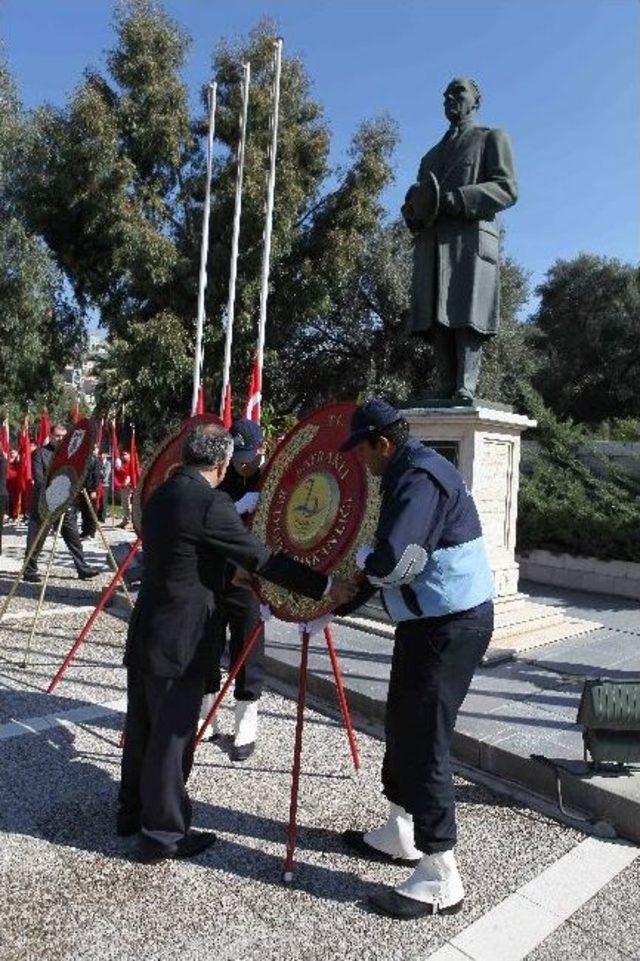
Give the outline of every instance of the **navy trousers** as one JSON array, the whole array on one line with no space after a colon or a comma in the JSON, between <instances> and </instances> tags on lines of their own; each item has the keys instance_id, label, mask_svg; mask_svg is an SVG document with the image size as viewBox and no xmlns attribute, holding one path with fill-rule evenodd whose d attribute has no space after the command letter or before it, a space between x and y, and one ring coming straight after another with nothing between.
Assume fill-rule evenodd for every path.
<instances>
[{"instance_id":1,"label":"navy trousers","mask_svg":"<svg viewBox=\"0 0 640 961\"><path fill-rule=\"evenodd\" d=\"M450 764L450 749L458 711L468 691L474 672L487 648L493 631L493 603L487 602L469 611L443 617L403 622L397 626L387 703L386 726L386 748L382 771L383 791L389 801L399 805L413 815L416 847L427 854L453 849L457 839L454 789Z\"/></svg>"}]
</instances>

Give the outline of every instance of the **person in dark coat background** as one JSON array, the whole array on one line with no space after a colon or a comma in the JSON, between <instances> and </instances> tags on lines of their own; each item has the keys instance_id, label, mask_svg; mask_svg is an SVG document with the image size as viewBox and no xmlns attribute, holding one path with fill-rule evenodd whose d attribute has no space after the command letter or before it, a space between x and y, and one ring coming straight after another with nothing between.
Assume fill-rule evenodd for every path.
<instances>
[{"instance_id":1,"label":"person in dark coat background","mask_svg":"<svg viewBox=\"0 0 640 961\"><path fill-rule=\"evenodd\" d=\"M283 553L273 552L246 529L230 496L216 489L224 478L234 445L228 433L216 425L194 427L184 438L183 463L151 496L141 515L144 565L140 592L130 621L125 658L128 700L117 825L121 837L139 833L137 856L143 864L196 855L216 841L212 832L191 832L191 804L185 787L193 761L193 747L206 676L211 671L211 630L217 602L216 587L228 562L316 600L328 595L336 607L354 595L351 585L316 572Z\"/></svg>"},{"instance_id":2,"label":"person in dark coat background","mask_svg":"<svg viewBox=\"0 0 640 961\"><path fill-rule=\"evenodd\" d=\"M43 521L39 508L41 495L46 485L48 469L57 446L66 435L66 427L57 423L52 429L49 442L35 451L33 458L33 489L27 536L27 555L41 530ZM61 535L72 557L79 578L84 580L97 576L101 571L89 565L85 558L77 526L77 507L74 502L65 513L61 528ZM37 561L46 537L43 532L39 545L32 555L24 573L24 580L33 583L39 583L41 579L37 569Z\"/></svg>"}]
</instances>

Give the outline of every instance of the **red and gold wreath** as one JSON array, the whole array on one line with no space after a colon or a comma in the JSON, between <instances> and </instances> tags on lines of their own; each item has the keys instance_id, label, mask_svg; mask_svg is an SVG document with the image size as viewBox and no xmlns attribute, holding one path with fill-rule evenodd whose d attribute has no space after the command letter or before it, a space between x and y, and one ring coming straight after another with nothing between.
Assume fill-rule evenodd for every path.
<instances>
[{"instance_id":1,"label":"red and gold wreath","mask_svg":"<svg viewBox=\"0 0 640 961\"><path fill-rule=\"evenodd\" d=\"M91 418L84 418L77 421L67 433L56 449L48 469L46 486L41 495L39 509L42 517L58 515L68 507L78 495L82 488L96 441L97 424Z\"/></svg>"},{"instance_id":2,"label":"red and gold wreath","mask_svg":"<svg viewBox=\"0 0 640 961\"><path fill-rule=\"evenodd\" d=\"M212 414L199 414L186 419L180 427L167 436L144 465L140 479L132 495L132 520L137 534L141 537L141 524L142 510L154 490L170 476L174 469L182 464L182 448L185 433L192 428L202 424L216 424L223 426L220 418Z\"/></svg>"},{"instance_id":3,"label":"red and gold wreath","mask_svg":"<svg viewBox=\"0 0 640 961\"><path fill-rule=\"evenodd\" d=\"M356 573L355 554L360 544L372 542L379 513L379 484L353 452L340 452L339 447L348 435L352 415L356 406L353 402L324 406L300 422L280 443L269 463L262 481L260 501L253 522L253 532L272 548L285 551L319 571L347 577ZM260 596L280 620L305 622L320 616L331 608L326 601L315 601L305 598L265 581L260 581Z\"/></svg>"}]
</instances>

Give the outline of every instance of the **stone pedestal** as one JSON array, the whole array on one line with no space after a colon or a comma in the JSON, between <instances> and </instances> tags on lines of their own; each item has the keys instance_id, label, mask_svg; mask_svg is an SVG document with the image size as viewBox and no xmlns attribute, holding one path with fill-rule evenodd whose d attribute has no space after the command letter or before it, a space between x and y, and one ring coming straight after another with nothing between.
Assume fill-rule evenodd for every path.
<instances>
[{"instance_id":1,"label":"stone pedestal","mask_svg":"<svg viewBox=\"0 0 640 961\"><path fill-rule=\"evenodd\" d=\"M461 472L473 496L479 512L490 561L494 575L497 598L513 597L518 591L518 565L515 559L515 552L521 435L524 430L535 426L535 422L506 408L501 409L478 402L473 406L463 407L411 408L401 411L411 425L411 434L450 459Z\"/></svg>"}]
</instances>

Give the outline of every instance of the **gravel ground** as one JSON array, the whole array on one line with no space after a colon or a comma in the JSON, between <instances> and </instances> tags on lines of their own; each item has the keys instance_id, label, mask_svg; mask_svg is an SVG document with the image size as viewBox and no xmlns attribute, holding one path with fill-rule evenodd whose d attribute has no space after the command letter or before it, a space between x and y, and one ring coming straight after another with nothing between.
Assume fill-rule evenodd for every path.
<instances>
[{"instance_id":1,"label":"gravel ground","mask_svg":"<svg viewBox=\"0 0 640 961\"><path fill-rule=\"evenodd\" d=\"M296 872L291 888L281 883L296 705L271 692L262 698L258 752L242 766L229 761L229 738L199 749L189 789L195 804L194 826L217 831L219 842L194 861L142 866L130 860L131 842L114 836L114 813L120 759L119 740L122 723L124 622L106 613L53 696L45 695L47 684L84 621L97 592L74 579L66 567L56 568L49 601L34 640L30 667L19 667L37 592L27 586L0 626L0 725L63 714L63 718L36 733L17 732L0 743L0 961L107 959L241 959L317 961L324 958L421 960L579 842L583 835L539 814L510 803L479 786L458 779L460 834L458 858L469 896L459 915L410 924L379 918L368 910L365 896L378 885L399 882L408 871L353 860L342 847L339 834L347 827L371 827L383 818L386 805L378 789L383 743L372 735L359 733L362 771L353 772L345 731L336 721L309 709L306 716ZM221 711L222 730L232 730L232 708L230 703ZM590 911L576 935L597 944L589 934ZM71 721L64 714L84 706L88 717ZM621 875L618 881L621 895L634 881ZM598 909L605 918L608 905L603 891ZM117 705L95 717L95 705ZM5 593L9 580L0 576L0 592ZM610 946L617 932L604 929ZM552 957L542 944L538 958Z\"/></svg>"}]
</instances>

